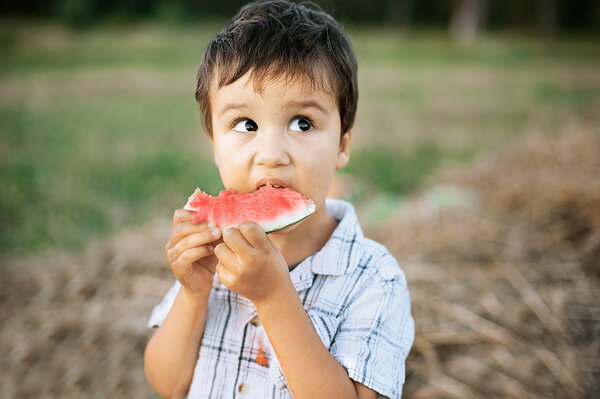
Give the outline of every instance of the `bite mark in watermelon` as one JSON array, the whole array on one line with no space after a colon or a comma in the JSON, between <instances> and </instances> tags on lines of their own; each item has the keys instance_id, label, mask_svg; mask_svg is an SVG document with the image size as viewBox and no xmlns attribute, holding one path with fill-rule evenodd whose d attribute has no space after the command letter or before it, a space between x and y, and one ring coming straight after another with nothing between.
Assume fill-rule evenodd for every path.
<instances>
[{"instance_id":1,"label":"bite mark in watermelon","mask_svg":"<svg viewBox=\"0 0 600 399\"><path fill-rule=\"evenodd\" d=\"M265 186L254 192L248 193L242 192L236 193L223 189L216 198L197 188L189 198L184 209L194 211L192 222L211 221L221 228L236 227L246 221L252 221L258 224L268 233L280 230L298 222L311 215L315 210L315 205L313 201L304 197L301 193L289 188L275 188L271 186Z\"/></svg>"}]
</instances>

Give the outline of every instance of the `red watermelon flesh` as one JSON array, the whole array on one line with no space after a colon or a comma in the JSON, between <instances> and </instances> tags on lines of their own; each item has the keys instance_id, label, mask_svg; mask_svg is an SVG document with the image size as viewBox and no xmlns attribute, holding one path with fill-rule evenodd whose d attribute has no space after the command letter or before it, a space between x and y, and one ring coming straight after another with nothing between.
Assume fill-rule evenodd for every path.
<instances>
[{"instance_id":1,"label":"red watermelon flesh","mask_svg":"<svg viewBox=\"0 0 600 399\"><path fill-rule=\"evenodd\" d=\"M236 193L223 189L216 198L205 193L198 188L189 198L184 208L195 212L192 220L195 224L204 221L212 221L221 228L236 227L246 221L253 221L257 223L267 232L277 231L298 222L307 217L315 211L315 206L313 201L304 197L301 193L289 188L276 188L269 186L265 186L254 192L250 193L241 192Z\"/></svg>"}]
</instances>

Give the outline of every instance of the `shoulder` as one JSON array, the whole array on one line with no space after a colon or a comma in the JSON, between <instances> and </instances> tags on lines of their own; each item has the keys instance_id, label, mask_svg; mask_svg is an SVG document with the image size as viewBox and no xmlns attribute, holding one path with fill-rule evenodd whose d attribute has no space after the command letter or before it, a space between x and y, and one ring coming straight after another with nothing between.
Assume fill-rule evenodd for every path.
<instances>
[{"instance_id":1,"label":"shoulder","mask_svg":"<svg viewBox=\"0 0 600 399\"><path fill-rule=\"evenodd\" d=\"M329 276L328 291L334 293L339 314L344 314L356 312L358 308L370 309L362 314L370 317L391 307L396 308L410 306L410 302L407 284L405 276L397 261L384 245L370 239L362 237L355 241L352 251L351 264L342 275L334 276Z\"/></svg>"},{"instance_id":2,"label":"shoulder","mask_svg":"<svg viewBox=\"0 0 600 399\"><path fill-rule=\"evenodd\" d=\"M341 303L336 326L329 329L334 332L329 352L347 369L350 378L374 390L387 397L400 397L405 376L404 363L414 339L414 322L411 315L411 303L404 273L395 259L385 246L373 240L362 237L356 241L354 250L358 259L355 267L339 278L344 281L343 286L350 287L345 301Z\"/></svg>"},{"instance_id":3,"label":"shoulder","mask_svg":"<svg viewBox=\"0 0 600 399\"><path fill-rule=\"evenodd\" d=\"M359 254L359 258L357 266L358 269L364 269L368 271L368 275L374 280L383 282L386 281L400 280L405 282L404 274L398 262L385 246L378 242L362 236L357 249Z\"/></svg>"},{"instance_id":4,"label":"shoulder","mask_svg":"<svg viewBox=\"0 0 600 399\"><path fill-rule=\"evenodd\" d=\"M394 257L383 244L380 243L369 238L363 237L360 248L361 254L359 265L363 264L367 267L374 267L376 270L376 276L384 280L392 280L404 275L400 266Z\"/></svg>"},{"instance_id":5,"label":"shoulder","mask_svg":"<svg viewBox=\"0 0 600 399\"><path fill-rule=\"evenodd\" d=\"M316 264L312 271L322 274L349 276L355 278L369 276L374 279L389 280L400 279L404 282L404 275L397 262L385 246L364 236L354 208L351 203L345 201L328 199L327 206L329 212L339 223L331 238L315 258Z\"/></svg>"}]
</instances>

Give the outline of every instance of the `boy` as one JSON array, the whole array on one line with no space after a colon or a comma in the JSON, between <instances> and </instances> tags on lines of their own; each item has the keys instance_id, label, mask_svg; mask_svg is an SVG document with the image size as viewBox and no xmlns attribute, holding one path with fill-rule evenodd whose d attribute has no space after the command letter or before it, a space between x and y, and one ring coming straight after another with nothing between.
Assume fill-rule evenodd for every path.
<instances>
[{"instance_id":1,"label":"boy","mask_svg":"<svg viewBox=\"0 0 600 399\"><path fill-rule=\"evenodd\" d=\"M220 398L375 398L379 396L400 398L404 377L404 363L415 334L405 277L385 247L363 237L351 204L326 198L335 172L347 165L357 98L356 62L350 42L337 23L324 12L280 0L246 5L208 45L198 73L196 96L213 147L215 161L226 189L238 192L251 192L267 185L292 188L316 202L316 213L297 224L267 236L256 223L248 222L222 232L211 223L191 224L192 211L176 210L171 237L166 246L167 261L178 281L155 309L148 324L158 328L146 347L144 365L147 378L158 394L167 397Z\"/></svg>"}]
</instances>

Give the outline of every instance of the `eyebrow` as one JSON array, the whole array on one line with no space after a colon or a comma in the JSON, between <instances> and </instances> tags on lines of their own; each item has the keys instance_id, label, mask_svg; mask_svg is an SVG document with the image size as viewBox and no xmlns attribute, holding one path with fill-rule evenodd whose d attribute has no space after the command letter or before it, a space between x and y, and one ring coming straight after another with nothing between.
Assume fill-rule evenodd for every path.
<instances>
[{"instance_id":1,"label":"eyebrow","mask_svg":"<svg viewBox=\"0 0 600 399\"><path fill-rule=\"evenodd\" d=\"M287 106L301 108L314 108L320 111L325 114L328 114L329 112L325 106L320 102L315 100L309 99L305 100L297 101L291 101L285 104Z\"/></svg>"},{"instance_id":2,"label":"eyebrow","mask_svg":"<svg viewBox=\"0 0 600 399\"><path fill-rule=\"evenodd\" d=\"M223 115L229 111L234 110L245 110L249 107L246 104L242 103L229 103L225 105L225 107L219 112L219 116Z\"/></svg>"},{"instance_id":3,"label":"eyebrow","mask_svg":"<svg viewBox=\"0 0 600 399\"><path fill-rule=\"evenodd\" d=\"M305 108L314 108L325 114L329 113L327 109L323 104L316 100L308 99L309 100L294 101L290 101L284 104L286 107ZM228 112L232 110L247 110L248 106L244 103L228 103L219 111L219 116L221 116Z\"/></svg>"}]
</instances>

